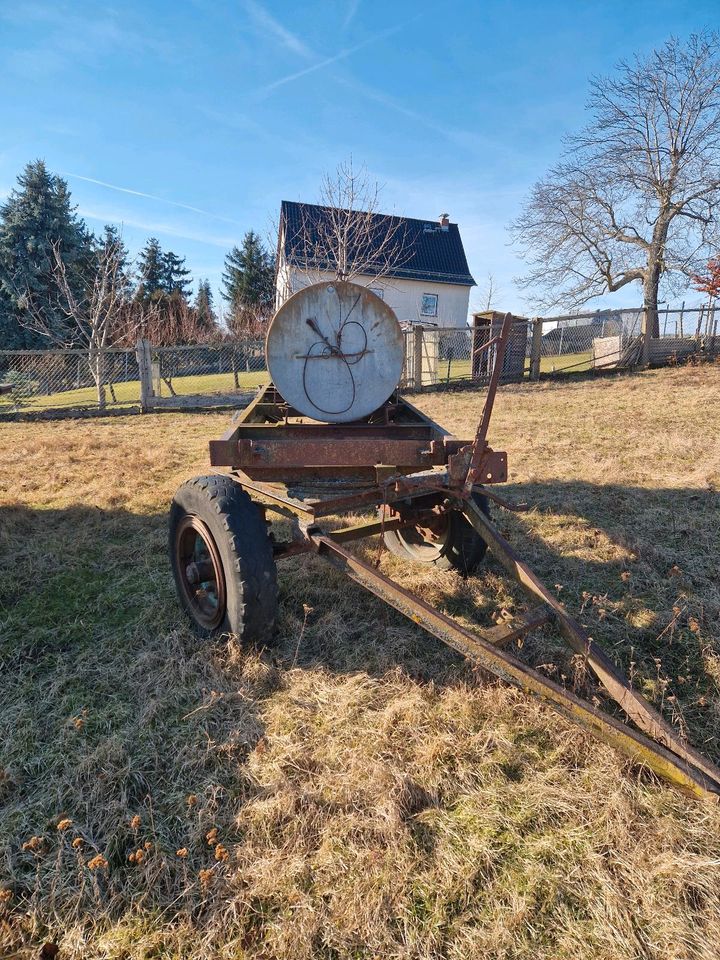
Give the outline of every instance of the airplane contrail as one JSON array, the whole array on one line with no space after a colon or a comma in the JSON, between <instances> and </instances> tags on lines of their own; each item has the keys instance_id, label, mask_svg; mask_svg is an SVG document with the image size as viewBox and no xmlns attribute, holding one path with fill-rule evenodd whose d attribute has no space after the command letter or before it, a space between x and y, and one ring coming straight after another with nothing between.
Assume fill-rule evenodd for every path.
<instances>
[{"instance_id":1,"label":"airplane contrail","mask_svg":"<svg viewBox=\"0 0 720 960\"><path fill-rule=\"evenodd\" d=\"M348 57L372 43L397 33L420 14L410 20L380 32L351 47L344 49L333 55L318 62L270 83L260 88L255 92L257 96L265 96L282 86L288 83L335 63Z\"/></svg>"},{"instance_id":2,"label":"airplane contrail","mask_svg":"<svg viewBox=\"0 0 720 960\"><path fill-rule=\"evenodd\" d=\"M197 207L144 192L116 185L97 179L72 173L62 173L61 176L79 180L101 186L115 191L137 196L183 209L209 217L218 220L238 225L243 226L242 222L221 215L215 214Z\"/></svg>"}]
</instances>

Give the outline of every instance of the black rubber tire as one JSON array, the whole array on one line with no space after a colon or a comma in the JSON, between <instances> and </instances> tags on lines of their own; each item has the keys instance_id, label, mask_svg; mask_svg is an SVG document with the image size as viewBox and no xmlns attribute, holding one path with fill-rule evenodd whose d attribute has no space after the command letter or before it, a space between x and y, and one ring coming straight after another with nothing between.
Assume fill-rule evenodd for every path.
<instances>
[{"instance_id":1,"label":"black rubber tire","mask_svg":"<svg viewBox=\"0 0 720 960\"><path fill-rule=\"evenodd\" d=\"M277 571L267 527L261 511L239 484L229 476L219 474L197 477L186 482L178 489L171 504L169 522L169 553L178 596L196 634L204 639L231 633L244 643L263 643L271 640L277 616ZM203 622L187 593L179 552L182 533L198 520L212 539L224 578L223 603L219 605L213 623Z\"/></svg>"},{"instance_id":2,"label":"black rubber tire","mask_svg":"<svg viewBox=\"0 0 720 960\"><path fill-rule=\"evenodd\" d=\"M448 525L442 540L433 542L424 539L422 532L414 527L384 532L383 537L386 548L394 555L404 559L419 563L429 564L440 570L456 570L464 575L472 573L483 559L487 550L487 544L466 519L461 512L453 510L448 513ZM482 512L490 517L488 499L480 494L474 494L473 499Z\"/></svg>"}]
</instances>

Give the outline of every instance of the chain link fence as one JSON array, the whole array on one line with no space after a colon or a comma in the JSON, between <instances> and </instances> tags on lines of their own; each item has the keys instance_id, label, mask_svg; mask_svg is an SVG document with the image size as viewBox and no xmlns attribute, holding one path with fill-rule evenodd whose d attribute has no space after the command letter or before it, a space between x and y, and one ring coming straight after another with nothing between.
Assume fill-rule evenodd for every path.
<instances>
[{"instance_id":1,"label":"chain link fence","mask_svg":"<svg viewBox=\"0 0 720 960\"><path fill-rule=\"evenodd\" d=\"M551 318L542 318L535 322L540 323L539 349L536 335L535 346L539 363L539 374L570 373L583 373L590 370L631 365L640 359L633 356L637 349L642 328L643 309L625 309ZM532 342L528 352L532 361Z\"/></svg>"},{"instance_id":2,"label":"chain link fence","mask_svg":"<svg viewBox=\"0 0 720 960\"><path fill-rule=\"evenodd\" d=\"M498 347L491 341L500 334L503 320L497 319L472 327L444 328L413 325L405 330L405 360L401 388L413 390L470 384L481 385L488 382L495 363ZM525 376L528 339L528 320L515 319L505 357L501 378L503 382L520 381Z\"/></svg>"},{"instance_id":3,"label":"chain link fence","mask_svg":"<svg viewBox=\"0 0 720 960\"><path fill-rule=\"evenodd\" d=\"M146 403L143 403L141 355L138 349L108 349L103 351L98 384L88 351L79 349L36 351L0 351L0 415L33 414L42 415L65 411L150 409L177 406L236 406L242 404L267 378L263 340L256 339L242 342L225 342L217 344L163 347L148 346Z\"/></svg>"},{"instance_id":4,"label":"chain link fence","mask_svg":"<svg viewBox=\"0 0 720 960\"><path fill-rule=\"evenodd\" d=\"M35 414L70 411L226 407L244 406L259 386L269 381L262 338L199 345L159 347L140 340L136 349L111 349L104 351L99 386L87 350L0 351L0 415ZM661 309L658 320L659 335L643 343L643 308L602 311L549 318L515 319L501 375L502 382L613 369L627 369L646 362L657 365L678 362L693 356L720 356L719 315L712 305L689 309ZM487 384L497 358L497 345L492 342L501 329L501 313L476 315L473 327L446 328L412 324L405 327L405 360L400 388L412 391Z\"/></svg>"},{"instance_id":5,"label":"chain link fence","mask_svg":"<svg viewBox=\"0 0 720 960\"><path fill-rule=\"evenodd\" d=\"M73 350L23 351L0 351L0 413L43 412L67 409L121 408L139 404L140 394L138 364L134 349L110 349L103 352L100 386L93 375L88 350Z\"/></svg>"},{"instance_id":6,"label":"chain link fence","mask_svg":"<svg viewBox=\"0 0 720 960\"><path fill-rule=\"evenodd\" d=\"M159 407L178 406L235 406L269 379L265 359L264 342L261 338L238 342L224 342L219 344L169 347L149 347L152 398L149 406Z\"/></svg>"},{"instance_id":7,"label":"chain link fence","mask_svg":"<svg viewBox=\"0 0 720 960\"><path fill-rule=\"evenodd\" d=\"M532 376L586 372L592 370L634 367L641 363L664 364L680 361L694 355L716 356L718 317L713 306L703 306L698 308L660 309L658 316L658 336L649 338L647 353L643 351L644 308L631 308L549 318L538 318L532 322L540 328L529 345L530 367Z\"/></svg>"}]
</instances>

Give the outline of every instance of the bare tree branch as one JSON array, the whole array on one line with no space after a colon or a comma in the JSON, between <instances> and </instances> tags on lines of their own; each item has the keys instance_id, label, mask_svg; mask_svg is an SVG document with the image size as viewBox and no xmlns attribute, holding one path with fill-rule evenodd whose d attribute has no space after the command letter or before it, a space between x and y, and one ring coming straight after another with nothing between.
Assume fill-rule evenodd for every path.
<instances>
[{"instance_id":1,"label":"bare tree branch","mask_svg":"<svg viewBox=\"0 0 720 960\"><path fill-rule=\"evenodd\" d=\"M691 36L685 45L673 38L646 58L621 63L614 76L593 79L588 107L593 117L584 130L568 139L565 157L533 189L525 209L513 226L514 236L528 258L530 269L519 281L523 287L542 290L542 306L576 308L593 298L636 281L642 283L644 300L652 326L657 326L657 302L661 282L672 285L674 276L695 274L720 241L720 44L716 33Z\"/></svg>"},{"instance_id":2,"label":"bare tree branch","mask_svg":"<svg viewBox=\"0 0 720 960\"><path fill-rule=\"evenodd\" d=\"M58 347L80 344L87 352L89 368L97 389L98 405L104 409L106 401L104 361L106 350L117 343L134 337L152 311L130 301L125 297L124 255L121 239L107 240L98 251L91 275L81 294L77 294L69 280L60 242L53 244L53 263L52 272L58 305L67 322L66 327L58 328L36 302L31 291L23 291L22 301L26 311L25 326L47 338Z\"/></svg>"},{"instance_id":3,"label":"bare tree branch","mask_svg":"<svg viewBox=\"0 0 720 960\"><path fill-rule=\"evenodd\" d=\"M290 238L292 265L305 271L310 278L318 281L329 273L343 281L367 276L376 282L390 277L409 260L410 250L403 218L379 214L380 188L378 182L372 182L364 169L357 171L350 160L339 165L333 174L326 174L322 182L320 194L320 216L316 207L303 206L301 227L296 236Z\"/></svg>"}]
</instances>

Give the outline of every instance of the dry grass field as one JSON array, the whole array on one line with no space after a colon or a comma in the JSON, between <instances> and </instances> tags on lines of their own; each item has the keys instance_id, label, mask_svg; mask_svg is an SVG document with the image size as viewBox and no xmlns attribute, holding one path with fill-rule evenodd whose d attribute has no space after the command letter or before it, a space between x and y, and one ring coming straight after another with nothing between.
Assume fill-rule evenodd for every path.
<instances>
[{"instance_id":1,"label":"dry grass field","mask_svg":"<svg viewBox=\"0 0 720 960\"><path fill-rule=\"evenodd\" d=\"M57 941L65 958L325 958L686 960L717 958L720 939L720 808L679 794L525 695L485 676L315 558L289 559L281 569L280 635L271 650L241 650L232 639L208 645L193 639L178 611L166 558L166 511L174 490L187 477L207 471L206 441L226 428L227 415L164 415L0 426L0 956L36 956L43 941ZM510 457L509 494L534 504L529 514L498 516L499 522L560 597L653 702L717 763L720 756L720 365L502 389L490 439ZM491 559L472 580L402 564L369 540L361 550L411 589L470 625L523 602ZM588 681L551 630L527 639L517 654L587 695ZM482 395L464 392L422 396L418 404L458 434L472 434Z\"/></svg>"}]
</instances>

